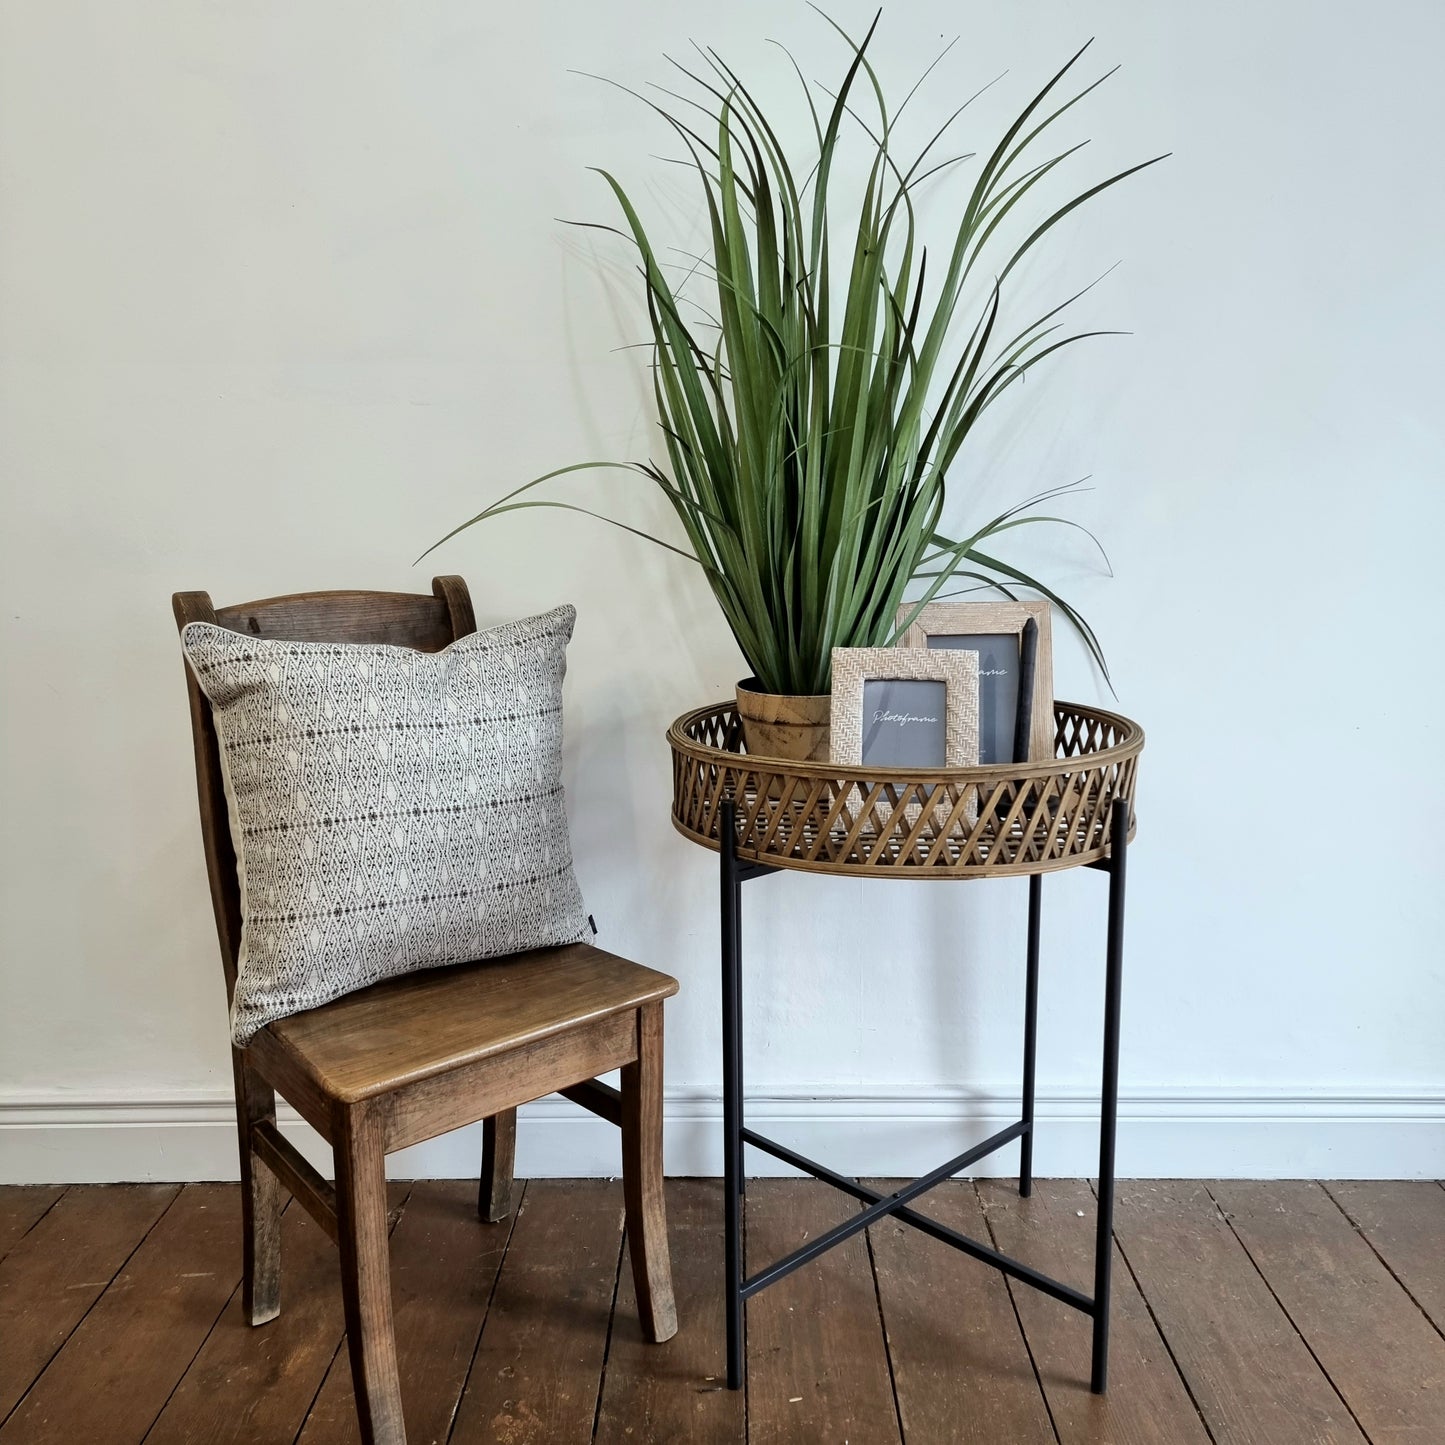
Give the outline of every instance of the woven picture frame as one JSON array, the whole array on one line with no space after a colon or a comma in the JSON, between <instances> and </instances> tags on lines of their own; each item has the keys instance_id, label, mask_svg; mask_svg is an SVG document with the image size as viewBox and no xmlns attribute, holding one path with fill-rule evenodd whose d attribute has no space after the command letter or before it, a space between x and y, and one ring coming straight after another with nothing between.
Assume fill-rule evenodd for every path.
<instances>
[{"instance_id":1,"label":"woven picture frame","mask_svg":"<svg viewBox=\"0 0 1445 1445\"><path fill-rule=\"evenodd\" d=\"M943 768L976 767L979 756L979 694L978 655L972 652L897 648L836 648L832 650L831 761L851 769L866 766L862 756L864 727L863 708L864 684L870 680L940 681L946 685L945 746ZM865 801L862 791L854 787L848 805L855 817ZM964 815L970 827L977 821L977 800L970 799ZM890 805L880 801L877 809L886 815L877 820L880 832L887 830ZM904 811L910 826L916 821L921 805L911 802ZM945 826L949 810L941 805L934 810L939 827Z\"/></svg>"},{"instance_id":2,"label":"woven picture frame","mask_svg":"<svg viewBox=\"0 0 1445 1445\"><path fill-rule=\"evenodd\" d=\"M863 766L863 691L866 681L883 679L944 682L947 689L944 768L977 766L979 730L978 658L976 653L904 648L836 648L832 650L831 761L849 767Z\"/></svg>"}]
</instances>

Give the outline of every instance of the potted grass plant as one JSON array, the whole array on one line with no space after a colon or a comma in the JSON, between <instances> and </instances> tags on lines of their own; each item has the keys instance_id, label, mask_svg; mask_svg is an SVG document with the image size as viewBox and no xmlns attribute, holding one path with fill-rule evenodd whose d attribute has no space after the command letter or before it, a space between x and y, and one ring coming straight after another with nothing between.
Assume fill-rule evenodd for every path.
<instances>
[{"instance_id":1,"label":"potted grass plant","mask_svg":"<svg viewBox=\"0 0 1445 1445\"><path fill-rule=\"evenodd\" d=\"M1040 205L1051 174L1082 147L1049 145L1056 123L1103 80L1065 87L1085 51L1076 53L1024 107L960 192L947 259L932 264L916 233L914 193L933 178L946 185L967 157L939 153L964 105L953 111L917 155L895 155L895 122L868 54L878 17L859 43L829 20L849 48L844 73L820 105L796 63L813 130L803 145L773 122L735 69L709 49L694 67L678 66L695 90L677 113L642 97L673 129L693 170L710 232L710 249L688 273L713 293L710 322L695 320L630 196L608 171L600 171L623 217L617 232L635 245L651 329L652 380L665 459L582 462L547 473L500 498L453 532L521 508L548 506L587 512L693 558L701 568L752 673L736 691L748 751L777 757L827 758L831 649L887 645L895 642L906 589L918 606L961 586L1032 589L1050 600L1076 628L1102 666L1099 642L1083 618L1049 587L998 555L994 543L1012 528L1062 520L1035 510L1058 492L1043 493L954 537L943 530L949 481L978 418L1044 359L1100 331L1068 331L1059 317L1078 293L1021 328L1003 323L1014 268L1066 215L1159 157ZM527 493L570 472L628 466L651 480L667 498L684 532L687 548L570 501ZM863 145L867 173L860 200L840 205L834 176L844 144Z\"/></svg>"}]
</instances>

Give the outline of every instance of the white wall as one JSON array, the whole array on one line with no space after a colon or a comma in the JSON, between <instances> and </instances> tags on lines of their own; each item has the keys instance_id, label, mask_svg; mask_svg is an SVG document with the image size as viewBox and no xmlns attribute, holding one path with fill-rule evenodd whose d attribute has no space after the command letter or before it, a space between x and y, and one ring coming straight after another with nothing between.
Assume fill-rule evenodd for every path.
<instances>
[{"instance_id":1,"label":"white wall","mask_svg":"<svg viewBox=\"0 0 1445 1445\"><path fill-rule=\"evenodd\" d=\"M200 853L172 589L207 587L220 602L322 587L425 588L433 571L462 571L492 620L572 600L581 610L568 681L569 794L579 871L606 945L681 976L667 1024L672 1165L711 1168L718 1083L715 871L669 827L665 724L685 707L726 694L743 665L693 568L584 518L530 512L464 536L414 568L417 552L505 488L556 465L654 450L641 368L637 292L622 245L553 218L612 219L595 164L613 167L657 215L686 216L692 199L659 121L571 68L642 84L696 36L781 89L780 36L819 78L839 73L839 45L802 3L413 5L0 2L0 474L3 478L4 854L0 864L0 1178L175 1177L230 1168L223 995ZM1148 729L1131 877L1121 1169L1135 1173L1440 1173L1445 1170L1445 991L1441 772L1442 199L1434 158L1445 120L1438 70L1445 15L1434 2L929 4L889 6L876 55L895 96L960 26L967 32L913 106L920 135L977 85L1011 68L959 132L971 149L1088 35L1123 72L1081 108L1079 178L1166 149L1175 157L1081 214L1029 276L1042 298L1125 261L1084 303L1083 320L1133 331L1034 376L955 472L959 524L1039 488L1091 473L1097 489L1071 506L1111 550L1113 581L1069 538L1019 533L1014 556L1059 578L1105 638L1122 706ZM749 1086L774 1128L862 1171L933 1164L948 1140L1013 1107L1021 1004L1023 885L877 885L781 876L747 890ZM1086 1171L1100 1008L1103 882L1086 872L1047 885L1040 1071L1043 1171ZM616 1169L615 1145L552 1102L523 1136L523 1169ZM668 522L641 480L575 484L648 525ZM1067 633L1055 663L1061 696L1108 700ZM471 1138L436 1147L412 1168L470 1169ZM872 0L835 0L840 21L866 27Z\"/></svg>"}]
</instances>

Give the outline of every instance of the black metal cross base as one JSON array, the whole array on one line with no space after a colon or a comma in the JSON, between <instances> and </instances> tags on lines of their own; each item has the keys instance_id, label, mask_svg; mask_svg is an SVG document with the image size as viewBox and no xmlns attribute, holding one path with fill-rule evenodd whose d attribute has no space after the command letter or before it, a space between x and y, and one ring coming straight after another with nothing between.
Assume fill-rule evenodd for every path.
<instances>
[{"instance_id":1,"label":"black metal cross base","mask_svg":"<svg viewBox=\"0 0 1445 1445\"><path fill-rule=\"evenodd\" d=\"M1017 1138L1021 1143L1019 1193L1026 1198L1031 1193L1042 875L1029 876L1029 894L1021 1119L886 1196L747 1128L744 1122L741 975L741 886L746 881L780 870L737 858L736 804L728 799L720 809L721 932L725 1183L725 1245L728 1387L741 1388L744 1375L744 1301L887 1215L1081 1311L1093 1320L1091 1390L1103 1394L1107 1382L1125 874L1130 809L1127 800L1117 798L1112 804L1110 857L1090 865L1109 874L1101 1109L1094 1284L1092 1297L908 1208L911 1202L933 1187ZM746 1143L866 1203L862 1211L749 1277L744 1277L742 1262L743 1147Z\"/></svg>"}]
</instances>

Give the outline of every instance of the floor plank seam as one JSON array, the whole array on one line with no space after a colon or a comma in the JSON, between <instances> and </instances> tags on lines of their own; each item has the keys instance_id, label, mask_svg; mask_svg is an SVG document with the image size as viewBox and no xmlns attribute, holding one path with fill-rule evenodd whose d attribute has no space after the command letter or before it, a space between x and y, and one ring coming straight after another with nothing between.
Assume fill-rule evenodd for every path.
<instances>
[{"instance_id":1,"label":"floor plank seam","mask_svg":"<svg viewBox=\"0 0 1445 1445\"><path fill-rule=\"evenodd\" d=\"M1317 1181L1323 1191L1340 1212L1354 1231L1370 1250L1381 1265L1420 1312L1435 1332L1445 1340L1445 1328L1436 1322L1385 1257L1341 1202L1332 1192L1324 1181Z\"/></svg>"},{"instance_id":2,"label":"floor plank seam","mask_svg":"<svg viewBox=\"0 0 1445 1445\"><path fill-rule=\"evenodd\" d=\"M595 1441L599 1431L605 1391L610 1354L622 1274L622 1262L628 1246L627 1232L624 1226L619 1247L610 1309L608 1315L608 1320L594 1410L594 1415L590 1439Z\"/></svg>"},{"instance_id":3,"label":"floor plank seam","mask_svg":"<svg viewBox=\"0 0 1445 1445\"><path fill-rule=\"evenodd\" d=\"M222 1319L239 1291L244 1288L244 1279L240 1278L231 1292L227 1294L215 1318L201 1339L192 1356L178 1376L152 1420L140 1438L140 1445L144 1445L155 1430L160 1420ZM289 1198L280 1211L283 1218L295 1202L293 1198Z\"/></svg>"},{"instance_id":4,"label":"floor plank seam","mask_svg":"<svg viewBox=\"0 0 1445 1445\"><path fill-rule=\"evenodd\" d=\"M1231 1215L1220 1204L1208 1185L1204 1183L1203 1188L1248 1259L1284 1317L1304 1346L1330 1388L1341 1402L1363 1439L1368 1442L1371 1438L1343 1393L1335 1383L1306 1336L1295 1321L1235 1226Z\"/></svg>"},{"instance_id":5,"label":"floor plank seam","mask_svg":"<svg viewBox=\"0 0 1445 1445\"><path fill-rule=\"evenodd\" d=\"M1043 1385L1041 1372L1023 1321L1015 1291L1016 1282L1004 1274L1003 1280L1020 1335L1023 1342L1055 1441L1055 1445L1062 1445L1062 1435L1046 1390ZM991 1246L1002 1253L1002 1248L995 1233L987 1204L978 1188L977 1179L970 1181L977 1199Z\"/></svg>"},{"instance_id":6,"label":"floor plank seam","mask_svg":"<svg viewBox=\"0 0 1445 1445\"><path fill-rule=\"evenodd\" d=\"M135 1255L181 1197L183 1186L178 1186L171 1199L152 1222L108 1279L104 1289L100 1290L91 1304L66 1334L33 1377L25 1390L0 1420L0 1430L4 1429L14 1415L19 1411L56 1359L126 1268Z\"/></svg>"},{"instance_id":7,"label":"floor plank seam","mask_svg":"<svg viewBox=\"0 0 1445 1445\"><path fill-rule=\"evenodd\" d=\"M338 1367L338 1363L347 1344L344 1332L335 1348L332 1356L326 1367L321 1373L315 1390L302 1415L296 1431L292 1438L291 1445L297 1445L304 1433L332 1371Z\"/></svg>"},{"instance_id":8,"label":"floor plank seam","mask_svg":"<svg viewBox=\"0 0 1445 1445\"><path fill-rule=\"evenodd\" d=\"M1201 1407L1186 1373L1180 1364L1172 1344L1144 1288L1142 1279L1130 1260L1122 1241L1115 1235L1112 1242L1118 1249L1123 1262L1186 1394L1211 1445L1218 1445L1216 1437L1204 1412ZM1088 1180L1087 1185L1098 1204L1094 1180Z\"/></svg>"},{"instance_id":9,"label":"floor plank seam","mask_svg":"<svg viewBox=\"0 0 1445 1445\"><path fill-rule=\"evenodd\" d=\"M72 1186L64 1186L56 1197L41 1213L12 1243L0 1256L1 1262L31 1233L70 1192Z\"/></svg>"},{"instance_id":10,"label":"floor plank seam","mask_svg":"<svg viewBox=\"0 0 1445 1445\"><path fill-rule=\"evenodd\" d=\"M871 1227L864 1230L865 1241L879 1322L884 1344L884 1350L898 1431L900 1445L906 1445L907 1438L903 1421L891 1343L878 1275Z\"/></svg>"},{"instance_id":11,"label":"floor plank seam","mask_svg":"<svg viewBox=\"0 0 1445 1445\"><path fill-rule=\"evenodd\" d=\"M326 1368L321 1371L316 1388L300 1418L296 1431L292 1438L291 1445L297 1445L305 1431L311 1416L330 1376L347 1344L344 1328ZM391 1214L388 1232L388 1240L393 1237L410 1202L416 1181L411 1181L401 1203Z\"/></svg>"},{"instance_id":12,"label":"floor plank seam","mask_svg":"<svg viewBox=\"0 0 1445 1445\"><path fill-rule=\"evenodd\" d=\"M445 1437L445 1445L450 1445L459 1415L462 1401L468 1388L485 1329L515 1233L516 1225L525 1202L527 1191L527 1181L520 1181L520 1189L513 1203L509 1218L507 1234L482 1314L469 1363L451 1410Z\"/></svg>"}]
</instances>

